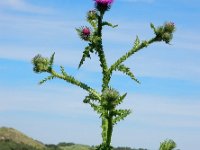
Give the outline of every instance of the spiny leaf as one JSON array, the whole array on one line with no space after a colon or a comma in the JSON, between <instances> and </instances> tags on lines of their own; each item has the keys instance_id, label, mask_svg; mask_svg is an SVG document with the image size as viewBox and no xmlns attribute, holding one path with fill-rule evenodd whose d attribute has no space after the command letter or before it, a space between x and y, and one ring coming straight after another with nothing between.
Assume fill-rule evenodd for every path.
<instances>
[{"instance_id":1,"label":"spiny leaf","mask_svg":"<svg viewBox=\"0 0 200 150\"><path fill-rule=\"evenodd\" d=\"M63 66L60 66L61 71L62 75L67 76L67 73L65 71Z\"/></svg>"},{"instance_id":2,"label":"spiny leaf","mask_svg":"<svg viewBox=\"0 0 200 150\"><path fill-rule=\"evenodd\" d=\"M115 103L117 104L115 105L118 105L122 103L127 94L126 92L125 94L124 94L117 99Z\"/></svg>"},{"instance_id":3,"label":"spiny leaf","mask_svg":"<svg viewBox=\"0 0 200 150\"><path fill-rule=\"evenodd\" d=\"M176 143L172 140L166 140L160 144L160 146L159 150L174 150L172 149L176 148Z\"/></svg>"},{"instance_id":4,"label":"spiny leaf","mask_svg":"<svg viewBox=\"0 0 200 150\"><path fill-rule=\"evenodd\" d=\"M50 58L50 61L49 64L51 68L52 66L54 62L55 51Z\"/></svg>"},{"instance_id":5,"label":"spiny leaf","mask_svg":"<svg viewBox=\"0 0 200 150\"><path fill-rule=\"evenodd\" d=\"M105 21L105 22L102 23L102 26L106 26L105 25L109 26L113 28L117 27L119 25L113 25L110 23Z\"/></svg>"},{"instance_id":6,"label":"spiny leaf","mask_svg":"<svg viewBox=\"0 0 200 150\"><path fill-rule=\"evenodd\" d=\"M150 26L153 30L156 35L156 29L153 23L151 23Z\"/></svg>"},{"instance_id":7,"label":"spiny leaf","mask_svg":"<svg viewBox=\"0 0 200 150\"><path fill-rule=\"evenodd\" d=\"M57 74L53 69L52 74L53 75L58 78L62 79L72 84L80 87L85 90L89 92L89 93L94 95L96 99L101 100L100 95L97 91L93 89L86 84L77 80L72 76L68 75L65 71L63 66L60 66L61 72L63 74Z\"/></svg>"},{"instance_id":8,"label":"spiny leaf","mask_svg":"<svg viewBox=\"0 0 200 150\"><path fill-rule=\"evenodd\" d=\"M93 109L95 111L99 114L102 114L103 112L103 111L102 107L98 105L91 102L89 102L90 105Z\"/></svg>"},{"instance_id":9,"label":"spiny leaf","mask_svg":"<svg viewBox=\"0 0 200 150\"><path fill-rule=\"evenodd\" d=\"M122 110L124 109L118 109L120 110L116 110L114 111L114 115L112 116L115 116L113 120L113 124L115 124L120 121L125 119L131 112L131 110L130 109L126 109Z\"/></svg>"},{"instance_id":10,"label":"spiny leaf","mask_svg":"<svg viewBox=\"0 0 200 150\"><path fill-rule=\"evenodd\" d=\"M88 103L92 100L93 101L99 101L99 98L95 95L91 93L87 96L86 96L84 100L83 101L84 103Z\"/></svg>"},{"instance_id":11,"label":"spiny leaf","mask_svg":"<svg viewBox=\"0 0 200 150\"><path fill-rule=\"evenodd\" d=\"M49 80L51 80L55 77L53 76L47 76L49 77L45 78L38 83L41 84L42 84Z\"/></svg>"},{"instance_id":12,"label":"spiny leaf","mask_svg":"<svg viewBox=\"0 0 200 150\"><path fill-rule=\"evenodd\" d=\"M90 46L87 46L83 52L83 54L80 62L78 68L80 68L83 64L86 58L90 58L90 52L93 52L93 48L92 45L88 45Z\"/></svg>"},{"instance_id":13,"label":"spiny leaf","mask_svg":"<svg viewBox=\"0 0 200 150\"><path fill-rule=\"evenodd\" d=\"M134 74L130 71L130 68L126 67L126 66L122 64L118 66L117 69L117 70L122 72L129 76L130 78L131 76L131 80L132 79L138 83L141 83L135 78Z\"/></svg>"},{"instance_id":14,"label":"spiny leaf","mask_svg":"<svg viewBox=\"0 0 200 150\"><path fill-rule=\"evenodd\" d=\"M136 39L134 43L134 48L136 48L140 45L140 41L138 36L136 36Z\"/></svg>"}]
</instances>

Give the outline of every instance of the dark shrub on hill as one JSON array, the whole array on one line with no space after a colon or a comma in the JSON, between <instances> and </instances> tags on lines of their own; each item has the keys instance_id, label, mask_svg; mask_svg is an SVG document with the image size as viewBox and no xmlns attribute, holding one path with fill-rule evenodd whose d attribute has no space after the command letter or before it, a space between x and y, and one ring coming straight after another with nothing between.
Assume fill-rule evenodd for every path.
<instances>
[{"instance_id":1,"label":"dark shrub on hill","mask_svg":"<svg viewBox=\"0 0 200 150\"><path fill-rule=\"evenodd\" d=\"M58 145L51 144L47 144L45 145L47 148L47 150L61 150Z\"/></svg>"},{"instance_id":2,"label":"dark shrub on hill","mask_svg":"<svg viewBox=\"0 0 200 150\"><path fill-rule=\"evenodd\" d=\"M138 149L134 149L133 147L133 149L129 147L116 147L118 148L114 148L114 150L148 150L146 149L140 148Z\"/></svg>"},{"instance_id":3,"label":"dark shrub on hill","mask_svg":"<svg viewBox=\"0 0 200 150\"><path fill-rule=\"evenodd\" d=\"M71 146L75 145L75 144L71 142L70 143L62 142L61 142L57 145L60 146L64 146L62 147L67 146Z\"/></svg>"}]
</instances>

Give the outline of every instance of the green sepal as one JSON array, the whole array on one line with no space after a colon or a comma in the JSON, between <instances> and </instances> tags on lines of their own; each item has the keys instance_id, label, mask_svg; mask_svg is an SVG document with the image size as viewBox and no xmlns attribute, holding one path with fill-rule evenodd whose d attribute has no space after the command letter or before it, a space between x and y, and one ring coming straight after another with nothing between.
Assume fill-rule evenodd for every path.
<instances>
[{"instance_id":1,"label":"green sepal","mask_svg":"<svg viewBox=\"0 0 200 150\"><path fill-rule=\"evenodd\" d=\"M119 71L120 71L125 74L127 75L132 79L138 83L141 83L135 78L134 74L129 70L131 69L127 67L123 64L121 64L115 69Z\"/></svg>"},{"instance_id":2,"label":"green sepal","mask_svg":"<svg viewBox=\"0 0 200 150\"><path fill-rule=\"evenodd\" d=\"M47 76L49 77L45 78L39 82L40 85L44 83L49 80L51 80L55 78L54 76Z\"/></svg>"},{"instance_id":3,"label":"green sepal","mask_svg":"<svg viewBox=\"0 0 200 150\"><path fill-rule=\"evenodd\" d=\"M114 25L110 23L105 21L106 22L102 22L102 26L109 26L113 28L118 27L118 25Z\"/></svg>"}]
</instances>

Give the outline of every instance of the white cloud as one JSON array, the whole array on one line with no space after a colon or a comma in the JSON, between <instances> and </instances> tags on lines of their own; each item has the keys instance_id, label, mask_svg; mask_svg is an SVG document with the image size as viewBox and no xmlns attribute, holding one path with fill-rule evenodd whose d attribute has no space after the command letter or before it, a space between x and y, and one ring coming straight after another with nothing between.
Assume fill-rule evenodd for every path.
<instances>
[{"instance_id":1,"label":"white cloud","mask_svg":"<svg viewBox=\"0 0 200 150\"><path fill-rule=\"evenodd\" d=\"M17 127L26 133L46 143L73 140L73 142L81 142L92 144L100 142L100 121L95 113L90 107L82 103L82 99L86 93L76 88L58 86L48 84L47 86L35 87L23 89L19 88L15 88L11 89L1 88L1 97L0 101L1 105L0 110L0 117L5 126L9 121L9 125L13 127ZM113 144L117 146L122 144L128 146L137 146L155 149L157 145L164 138L173 138L177 143L180 149L184 145L187 148L191 144L190 139L195 137L195 138L199 139L200 119L200 104L198 100L193 100L191 101L185 98L179 99L175 97L166 97L155 95L142 95L133 93L129 93L124 103L121 107L125 108L129 108L133 110L133 113L127 118L115 127L113 138ZM9 117L5 118L1 118L1 113L6 114L7 112ZM33 129L26 126L30 124L35 124ZM45 114L53 115L50 117L41 117ZM41 132L45 132L43 136L36 134ZM86 132L88 136L88 139L81 140L85 137ZM9 116L11 112L15 112L15 115ZM64 131L68 134L59 133ZM134 145L130 144L133 139ZM80 128L83 130L80 135ZM27 113L25 114L20 114L19 112ZM183 145L182 140L186 141ZM47 126L51 123L51 127ZM197 134L193 134L194 130Z\"/></svg>"},{"instance_id":2,"label":"white cloud","mask_svg":"<svg viewBox=\"0 0 200 150\"><path fill-rule=\"evenodd\" d=\"M26 112L30 112L47 113L61 115L63 116L73 114L79 115L87 117L87 115L92 116L96 115L88 105L82 103L82 101L85 96L87 92L79 89L71 85L64 86L53 84L49 84L47 85L38 86L34 86L27 88L13 88L11 89L1 88L1 97L0 101L1 105L0 110L2 112L17 111ZM200 115L200 103L197 98L192 100L185 98L169 97L165 96L153 95L144 95L132 93L128 93L124 103L119 107L125 108L129 108L133 110L133 114L127 118L129 123L134 122L145 124L148 124L152 126L168 127L173 128L179 127L182 128L186 127L189 128L200 128L199 113Z\"/></svg>"},{"instance_id":3,"label":"white cloud","mask_svg":"<svg viewBox=\"0 0 200 150\"><path fill-rule=\"evenodd\" d=\"M9 9L23 12L36 13L49 13L53 11L50 9L37 6L31 4L26 2L25 0L1 0L0 3L0 8L3 9Z\"/></svg>"},{"instance_id":4,"label":"white cloud","mask_svg":"<svg viewBox=\"0 0 200 150\"><path fill-rule=\"evenodd\" d=\"M60 65L67 65L76 68L81 57L84 46L79 44L75 45L70 43L81 43L73 29L83 23L82 21L71 21L69 22L61 20L53 20L42 18L31 18L6 15L0 15L1 26L4 30L2 32L2 37L12 38L16 40L19 38L32 42L26 46L26 41L23 45L13 42L11 47L11 44L2 43L0 47L0 57L3 58L27 61L29 62L38 52L45 56L50 56L55 50L56 54L55 62ZM171 46L163 44L154 44L146 49L130 58L127 62L128 66L134 71L136 76L164 77L167 78L184 79L195 81L200 81L200 72L198 68L199 60L197 56L200 55L200 49L198 32L191 30L184 32L179 29L175 34L175 38ZM119 21L120 26L116 29L107 30L107 27L103 35L106 51L106 55L108 59L108 64L110 65L122 55L130 49L135 39L135 36L138 34L141 40L150 38L154 35L149 26L149 23L142 22L138 23L133 22L129 23L121 22ZM91 61L89 58L85 63L82 69L97 72L99 68L98 58L93 56ZM121 46L113 45L114 49L109 46L109 42L123 45L123 50ZM56 43L62 40L65 46L63 47ZM43 43L49 43L47 46L43 45ZM15 27L11 25L15 23ZM188 33L186 35L182 33Z\"/></svg>"}]
</instances>

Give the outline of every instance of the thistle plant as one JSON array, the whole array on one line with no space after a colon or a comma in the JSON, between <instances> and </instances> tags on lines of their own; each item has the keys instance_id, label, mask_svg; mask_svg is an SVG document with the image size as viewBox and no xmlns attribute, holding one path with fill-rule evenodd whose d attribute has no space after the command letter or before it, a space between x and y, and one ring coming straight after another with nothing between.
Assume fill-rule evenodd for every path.
<instances>
[{"instance_id":1,"label":"thistle plant","mask_svg":"<svg viewBox=\"0 0 200 150\"><path fill-rule=\"evenodd\" d=\"M176 148L176 144L173 140L169 139L171 140L165 140L165 141L160 143L160 145L159 150L174 150Z\"/></svg>"},{"instance_id":2,"label":"thistle plant","mask_svg":"<svg viewBox=\"0 0 200 150\"><path fill-rule=\"evenodd\" d=\"M87 21L91 25L90 27L84 26L75 29L82 40L88 43L83 52L83 54L78 67L79 68L83 65L86 59L90 57L93 52L97 55L99 59L102 75L102 84L101 91L98 91L86 84L76 79L72 76L68 74L65 70L63 66L60 67L60 72L56 72L53 66L55 53L49 58L42 57L41 55L37 55L33 58L32 62L34 66L33 70L37 73L42 73L44 72L49 73L49 76L42 80L40 84L52 79L57 78L64 80L83 89L89 94L84 98L83 102L90 105L99 115L102 121L102 126L101 124L102 132L102 142L97 148L97 150L111 150L112 148L111 143L113 128L117 123L125 118L131 113L131 109L118 109L118 105L120 105L126 97L127 93L121 95L117 90L110 86L110 81L114 71L119 71L123 73L128 76L137 83L139 82L129 68L123 64L123 63L135 53L153 43L162 41L168 44L172 40L173 34L175 30L175 26L172 22L168 22L161 26L156 27L152 24L150 25L155 35L154 37L148 40L140 41L137 35L134 43L132 48L118 59L110 66L108 66L102 43L102 32L104 27L107 26L112 28L116 28L118 26L104 20L104 14L110 10L114 0L94 0L94 9L87 12Z\"/></svg>"}]
</instances>

